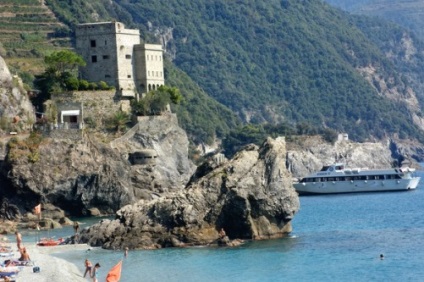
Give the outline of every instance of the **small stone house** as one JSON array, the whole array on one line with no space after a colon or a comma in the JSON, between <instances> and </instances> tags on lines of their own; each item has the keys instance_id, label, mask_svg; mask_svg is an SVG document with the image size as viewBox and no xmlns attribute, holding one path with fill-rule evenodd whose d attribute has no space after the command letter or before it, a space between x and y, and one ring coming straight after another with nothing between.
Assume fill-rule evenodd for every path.
<instances>
[{"instance_id":1,"label":"small stone house","mask_svg":"<svg viewBox=\"0 0 424 282\"><path fill-rule=\"evenodd\" d=\"M65 103L57 103L57 120L59 128L68 129L72 128L75 129L83 129L83 107L82 103L74 102L67 102Z\"/></svg>"}]
</instances>

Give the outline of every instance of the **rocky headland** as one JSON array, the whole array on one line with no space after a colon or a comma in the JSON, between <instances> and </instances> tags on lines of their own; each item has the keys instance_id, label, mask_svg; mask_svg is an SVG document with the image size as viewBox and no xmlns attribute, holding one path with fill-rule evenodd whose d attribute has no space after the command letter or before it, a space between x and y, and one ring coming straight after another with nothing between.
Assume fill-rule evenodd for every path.
<instances>
[{"instance_id":1,"label":"rocky headland","mask_svg":"<svg viewBox=\"0 0 424 282\"><path fill-rule=\"evenodd\" d=\"M267 139L261 147L249 145L235 155L231 160L218 163L213 159L201 166L185 188L177 192L169 193L151 201L142 200L135 204L126 206L117 212L116 220L106 220L83 231L82 240L92 245L112 249L124 247L135 248L157 248L175 246L219 244L219 230L223 227L228 237L228 244L235 244L234 240L279 238L288 234L291 230L291 220L299 208L299 199L292 185L291 177L285 166L285 138Z\"/></svg>"}]
</instances>

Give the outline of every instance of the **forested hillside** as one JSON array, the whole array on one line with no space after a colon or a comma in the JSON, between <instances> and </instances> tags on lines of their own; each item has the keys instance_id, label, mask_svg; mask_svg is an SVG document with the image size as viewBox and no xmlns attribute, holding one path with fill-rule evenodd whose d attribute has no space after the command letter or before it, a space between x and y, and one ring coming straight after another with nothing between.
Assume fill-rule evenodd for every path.
<instances>
[{"instance_id":1,"label":"forested hillside","mask_svg":"<svg viewBox=\"0 0 424 282\"><path fill-rule=\"evenodd\" d=\"M386 136L414 137L424 141L422 131L417 127L421 122L421 98L417 94L424 83L415 79L421 77L424 69L422 45L406 32L396 27L366 18L352 16L317 0L300 1L296 0L245 1L203 0L194 1L156 0L114 0L71 1L45 0L48 6L59 20L73 29L74 25L81 22L116 20L124 22L127 27L138 28L142 31L142 37L149 42L162 42L172 63L167 65L167 82L179 87L187 101L178 110L184 127L198 140L211 141L214 134L222 137L238 124L236 118L224 107L210 99L207 94L229 108L244 122L279 124L306 124L321 128L331 128L349 133L352 139L382 138Z\"/></svg>"},{"instance_id":2,"label":"forested hillside","mask_svg":"<svg viewBox=\"0 0 424 282\"><path fill-rule=\"evenodd\" d=\"M358 14L381 17L389 21L392 21L411 30L419 36L424 41L424 19L423 15L424 9L424 1L420 0L324 0L327 2L335 6L356 14Z\"/></svg>"},{"instance_id":3,"label":"forested hillside","mask_svg":"<svg viewBox=\"0 0 424 282\"><path fill-rule=\"evenodd\" d=\"M115 1L115 11L121 11L130 25L162 36L166 41L166 48L176 65L184 71L210 95L233 110L246 122L260 123L265 122L277 123L285 121L294 122L306 121L312 124L349 132L354 139L363 139L372 136L380 138L389 134L399 133L403 136L417 135L418 130L412 123L407 103L401 97L410 95L409 90L410 82L402 77L394 62L387 59L381 49L354 25L354 18L319 1L274 0L265 2L249 1L163 1ZM366 81L359 70L373 66L381 81ZM382 82L391 90L396 99L388 99L377 86ZM62 1L50 0L49 3L57 5ZM104 3L105 9L109 11L108 4ZM68 18L70 14L58 17ZM73 1L74 9L78 1ZM66 6L63 1L62 10Z\"/></svg>"}]
</instances>

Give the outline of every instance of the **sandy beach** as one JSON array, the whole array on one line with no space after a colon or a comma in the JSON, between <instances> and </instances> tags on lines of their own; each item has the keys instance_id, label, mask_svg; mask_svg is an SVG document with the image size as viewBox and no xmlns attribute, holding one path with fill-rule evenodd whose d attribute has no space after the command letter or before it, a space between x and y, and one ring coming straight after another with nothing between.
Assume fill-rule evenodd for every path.
<instances>
[{"instance_id":1,"label":"sandy beach","mask_svg":"<svg viewBox=\"0 0 424 282\"><path fill-rule=\"evenodd\" d=\"M33 244L25 244L26 247L31 259L34 263L34 265L40 267L40 273L33 273L33 266L27 266L22 269L16 277L16 281L21 282L35 281L39 282L70 281L91 281L88 277L84 279L81 272L77 267L77 266L62 259L53 256L50 254L64 252L77 249L85 250L89 248L89 246L85 244L71 245L65 245L50 247L40 247ZM19 254L19 253L14 255L16 259Z\"/></svg>"}]
</instances>

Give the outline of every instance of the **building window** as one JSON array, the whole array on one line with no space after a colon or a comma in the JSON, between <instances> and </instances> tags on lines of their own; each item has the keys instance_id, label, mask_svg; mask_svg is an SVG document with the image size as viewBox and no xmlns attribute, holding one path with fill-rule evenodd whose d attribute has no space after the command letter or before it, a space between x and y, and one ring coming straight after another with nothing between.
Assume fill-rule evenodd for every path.
<instances>
[{"instance_id":1,"label":"building window","mask_svg":"<svg viewBox=\"0 0 424 282\"><path fill-rule=\"evenodd\" d=\"M150 71L148 71L148 76L150 76Z\"/></svg>"},{"instance_id":2,"label":"building window","mask_svg":"<svg viewBox=\"0 0 424 282\"><path fill-rule=\"evenodd\" d=\"M94 55L91 57L91 61L94 63L98 62L97 61L97 57L98 56Z\"/></svg>"},{"instance_id":3,"label":"building window","mask_svg":"<svg viewBox=\"0 0 424 282\"><path fill-rule=\"evenodd\" d=\"M124 57L126 57L126 59L131 59L131 55L128 54Z\"/></svg>"},{"instance_id":4,"label":"building window","mask_svg":"<svg viewBox=\"0 0 424 282\"><path fill-rule=\"evenodd\" d=\"M131 78L131 75L127 75L127 78Z\"/></svg>"},{"instance_id":5,"label":"building window","mask_svg":"<svg viewBox=\"0 0 424 282\"><path fill-rule=\"evenodd\" d=\"M105 45L107 45L107 41L105 39Z\"/></svg>"},{"instance_id":6,"label":"building window","mask_svg":"<svg viewBox=\"0 0 424 282\"><path fill-rule=\"evenodd\" d=\"M103 59L105 59L105 60L110 58L110 56L108 55L103 55Z\"/></svg>"},{"instance_id":7,"label":"building window","mask_svg":"<svg viewBox=\"0 0 424 282\"><path fill-rule=\"evenodd\" d=\"M91 47L96 47L96 40L90 40L90 43Z\"/></svg>"},{"instance_id":8,"label":"building window","mask_svg":"<svg viewBox=\"0 0 424 282\"><path fill-rule=\"evenodd\" d=\"M106 73L105 78L110 78L111 76L107 74Z\"/></svg>"}]
</instances>

